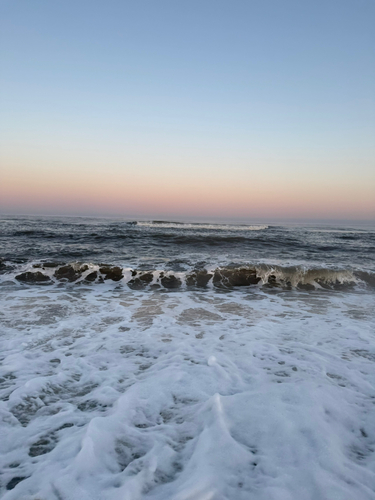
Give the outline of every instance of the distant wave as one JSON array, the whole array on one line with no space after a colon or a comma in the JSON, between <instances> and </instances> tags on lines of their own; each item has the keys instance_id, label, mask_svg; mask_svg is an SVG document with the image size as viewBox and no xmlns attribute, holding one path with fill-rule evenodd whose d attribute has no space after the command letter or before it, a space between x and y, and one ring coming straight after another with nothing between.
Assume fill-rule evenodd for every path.
<instances>
[{"instance_id":1,"label":"distant wave","mask_svg":"<svg viewBox=\"0 0 375 500\"><path fill-rule=\"evenodd\" d=\"M270 227L267 225L242 225L220 224L194 223L173 222L165 221L140 221L136 223L139 226L178 229L198 229L215 230L238 231L258 231L267 229Z\"/></svg>"},{"instance_id":2,"label":"distant wave","mask_svg":"<svg viewBox=\"0 0 375 500\"><path fill-rule=\"evenodd\" d=\"M291 288L307 290L319 289L338 289L342 290L362 285L375 287L375 273L358 270L318 268L309 268L305 266L275 266L263 264L252 265L231 265L212 268L193 268L189 271L178 272L158 269L140 270L112 265L85 263L67 263L43 262L31 264L14 264L4 261L0 261L0 272L2 276L2 281L13 281L30 285L37 284L49 284L65 282L87 284L92 283L117 282L125 284L134 289L142 289L163 287L168 289L173 288L208 287L227 288L249 286L257 286Z\"/></svg>"}]
</instances>

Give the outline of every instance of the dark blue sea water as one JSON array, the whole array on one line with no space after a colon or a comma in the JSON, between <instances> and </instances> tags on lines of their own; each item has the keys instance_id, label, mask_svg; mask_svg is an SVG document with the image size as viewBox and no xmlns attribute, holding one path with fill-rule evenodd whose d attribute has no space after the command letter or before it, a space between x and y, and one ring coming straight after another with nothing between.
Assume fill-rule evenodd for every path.
<instances>
[{"instance_id":1,"label":"dark blue sea water","mask_svg":"<svg viewBox=\"0 0 375 500\"><path fill-rule=\"evenodd\" d=\"M330 277L348 281L349 277L372 283L375 269L375 227L354 225L338 226L321 225L227 224L188 223L165 221L132 221L80 218L26 217L3 217L0 221L0 256L3 262L3 272L24 270L35 264L54 263L56 268L62 265L77 263L86 263L92 268L100 264L106 264L126 269L171 272L188 272L195 269L204 269L211 271L216 268L257 267L259 276L263 276L265 268L269 272L271 268L276 270L278 280L285 271L288 276L283 278L296 284L292 277L293 269L302 275L314 270L314 276L319 280L319 269L327 279L327 269L343 274Z\"/></svg>"}]
</instances>

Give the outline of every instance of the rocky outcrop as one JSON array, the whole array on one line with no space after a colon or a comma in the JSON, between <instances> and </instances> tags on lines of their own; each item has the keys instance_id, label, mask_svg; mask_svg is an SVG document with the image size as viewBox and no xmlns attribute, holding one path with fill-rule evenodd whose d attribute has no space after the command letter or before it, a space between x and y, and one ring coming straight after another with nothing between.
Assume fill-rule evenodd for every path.
<instances>
[{"instance_id":1,"label":"rocky outcrop","mask_svg":"<svg viewBox=\"0 0 375 500\"><path fill-rule=\"evenodd\" d=\"M245 286L254 285L260 282L260 278L256 274L256 270L251 268L219 268L215 270L213 278L213 285L220 287Z\"/></svg>"},{"instance_id":2,"label":"rocky outcrop","mask_svg":"<svg viewBox=\"0 0 375 500\"><path fill-rule=\"evenodd\" d=\"M131 278L127 283L130 289L138 290L146 288L152 289L157 288L176 289L184 285L188 287L205 287L211 283L216 287L221 288L235 287L257 285L261 280L255 268L245 267L237 267L233 266L219 268L209 272L203 267L198 267L187 273L179 274L171 271L143 270L131 270ZM53 281L47 276L48 268L55 267L53 277L57 280L63 282L102 283L108 280L118 282L124 278L123 268L116 266L104 264L99 264L99 270L91 270L87 264L77 263L63 265L50 262L34 264L35 272L20 273L16 278L20 281L31 283L39 283ZM272 273L267 279L267 287L281 286ZM4 264L0 259L0 273ZM291 285L286 282L285 285Z\"/></svg>"},{"instance_id":3,"label":"rocky outcrop","mask_svg":"<svg viewBox=\"0 0 375 500\"><path fill-rule=\"evenodd\" d=\"M132 273L133 279L132 279L128 282L128 286L133 289L136 290L142 289L153 281L153 276L152 272L147 271L145 272L139 271L141 272L133 271Z\"/></svg>"},{"instance_id":4,"label":"rocky outcrop","mask_svg":"<svg viewBox=\"0 0 375 500\"><path fill-rule=\"evenodd\" d=\"M142 272L138 274L138 279L141 280L142 283L146 284L150 284L153 280L154 276L153 276L152 272Z\"/></svg>"},{"instance_id":5,"label":"rocky outcrop","mask_svg":"<svg viewBox=\"0 0 375 500\"><path fill-rule=\"evenodd\" d=\"M111 279L111 280L116 281L120 281L123 277L123 273L121 268L116 266L103 266L99 268L100 273L103 275L105 281L106 280Z\"/></svg>"},{"instance_id":6,"label":"rocky outcrop","mask_svg":"<svg viewBox=\"0 0 375 500\"><path fill-rule=\"evenodd\" d=\"M17 280L23 283L38 284L45 284L52 283L52 281L49 276L44 275L42 272L38 271L36 272L25 272L18 275L16 277Z\"/></svg>"},{"instance_id":7,"label":"rocky outcrop","mask_svg":"<svg viewBox=\"0 0 375 500\"><path fill-rule=\"evenodd\" d=\"M205 287L213 276L213 274L206 271L208 270L205 269L202 269L194 271L192 273L187 275L186 278L186 285L188 286L192 286Z\"/></svg>"},{"instance_id":8,"label":"rocky outcrop","mask_svg":"<svg viewBox=\"0 0 375 500\"><path fill-rule=\"evenodd\" d=\"M161 284L166 288L172 289L173 288L177 288L181 286L181 280L177 277L173 275L168 275L170 276L165 276L161 278Z\"/></svg>"},{"instance_id":9,"label":"rocky outcrop","mask_svg":"<svg viewBox=\"0 0 375 500\"><path fill-rule=\"evenodd\" d=\"M69 282L73 282L80 278L81 278L83 272L84 272L89 269L87 265L78 266L66 265L61 267L55 271L54 276L59 280L67 281Z\"/></svg>"},{"instance_id":10,"label":"rocky outcrop","mask_svg":"<svg viewBox=\"0 0 375 500\"><path fill-rule=\"evenodd\" d=\"M85 277L85 281L92 282L93 282L97 279L98 275L97 271L94 271L90 273Z\"/></svg>"}]
</instances>

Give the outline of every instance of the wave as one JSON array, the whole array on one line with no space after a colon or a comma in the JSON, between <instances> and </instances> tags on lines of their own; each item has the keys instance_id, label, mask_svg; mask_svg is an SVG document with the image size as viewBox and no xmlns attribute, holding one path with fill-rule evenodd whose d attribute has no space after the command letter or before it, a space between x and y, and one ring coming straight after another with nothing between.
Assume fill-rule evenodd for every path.
<instances>
[{"instance_id":1,"label":"wave","mask_svg":"<svg viewBox=\"0 0 375 500\"><path fill-rule=\"evenodd\" d=\"M212 268L199 267L180 272L154 269L144 270L128 268L107 264L42 262L33 264L21 264L15 265L8 262L0 261L0 272L3 281L13 280L18 283L32 285L62 283L73 283L80 284L117 282L128 286L133 289L158 288L175 289L183 289L195 287L235 288L233 287L259 286L267 288L280 287L278 288L307 290L320 289L351 289L356 286L367 286L375 289L375 273L359 270L319 268L309 268L305 266L276 266L263 264L251 265L235 265L219 266Z\"/></svg>"},{"instance_id":2,"label":"wave","mask_svg":"<svg viewBox=\"0 0 375 500\"><path fill-rule=\"evenodd\" d=\"M195 230L199 229L212 230L242 231L258 231L267 229L270 227L267 225L242 225L220 224L194 223L173 222L167 221L146 221L142 222L137 222L137 226L150 227L178 229L191 229Z\"/></svg>"}]
</instances>

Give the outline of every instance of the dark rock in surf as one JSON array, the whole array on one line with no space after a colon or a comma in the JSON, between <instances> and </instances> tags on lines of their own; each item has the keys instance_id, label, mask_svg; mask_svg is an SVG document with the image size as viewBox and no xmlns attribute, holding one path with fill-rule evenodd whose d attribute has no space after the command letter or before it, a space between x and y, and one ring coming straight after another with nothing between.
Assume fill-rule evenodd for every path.
<instances>
[{"instance_id":1,"label":"dark rock in surf","mask_svg":"<svg viewBox=\"0 0 375 500\"><path fill-rule=\"evenodd\" d=\"M136 277L128 282L128 286L133 289L138 290L149 284L153 281L153 276L152 272L146 272L142 273L142 272L133 271L131 276L136 276Z\"/></svg>"},{"instance_id":2,"label":"dark rock in surf","mask_svg":"<svg viewBox=\"0 0 375 500\"><path fill-rule=\"evenodd\" d=\"M120 281L123 277L122 269L120 267L114 266L101 266L99 270L102 275L104 276L104 280L106 280L110 279L114 281Z\"/></svg>"},{"instance_id":3,"label":"dark rock in surf","mask_svg":"<svg viewBox=\"0 0 375 500\"><path fill-rule=\"evenodd\" d=\"M36 272L28 272L22 273L16 276L16 279L24 283L37 284L44 284L51 283L51 278L38 271Z\"/></svg>"},{"instance_id":4,"label":"dark rock in surf","mask_svg":"<svg viewBox=\"0 0 375 500\"><path fill-rule=\"evenodd\" d=\"M208 283L212 277L213 275L212 273L208 273L206 269L201 269L203 270L197 270L186 276L186 285L188 286L192 286L205 287Z\"/></svg>"},{"instance_id":5,"label":"dark rock in surf","mask_svg":"<svg viewBox=\"0 0 375 500\"><path fill-rule=\"evenodd\" d=\"M43 263L34 264L33 267L36 268L52 268L57 267L63 265L63 263L59 262L41 262Z\"/></svg>"},{"instance_id":6,"label":"dark rock in surf","mask_svg":"<svg viewBox=\"0 0 375 500\"><path fill-rule=\"evenodd\" d=\"M143 273L140 273L138 276L138 277L143 283L148 284L152 282L154 277L152 273L153 272L147 272Z\"/></svg>"},{"instance_id":7,"label":"dark rock in surf","mask_svg":"<svg viewBox=\"0 0 375 500\"><path fill-rule=\"evenodd\" d=\"M219 268L215 270L213 278L213 284L219 287L221 286L225 287L246 286L255 285L259 283L260 279L256 274L256 270L251 268Z\"/></svg>"},{"instance_id":8,"label":"dark rock in surf","mask_svg":"<svg viewBox=\"0 0 375 500\"><path fill-rule=\"evenodd\" d=\"M97 271L94 271L90 273L85 277L85 281L92 282L93 282L97 279L98 275Z\"/></svg>"},{"instance_id":9,"label":"dark rock in surf","mask_svg":"<svg viewBox=\"0 0 375 500\"><path fill-rule=\"evenodd\" d=\"M169 275L171 276L165 276L162 278L161 279L161 284L166 288L177 288L181 286L181 280L177 277L173 275Z\"/></svg>"},{"instance_id":10,"label":"dark rock in surf","mask_svg":"<svg viewBox=\"0 0 375 500\"><path fill-rule=\"evenodd\" d=\"M55 277L60 280L65 280L70 282L74 282L82 276L82 273L88 269L88 266L86 265L81 266L77 268L78 267L74 267L71 265L65 265L56 270L54 274Z\"/></svg>"}]
</instances>

